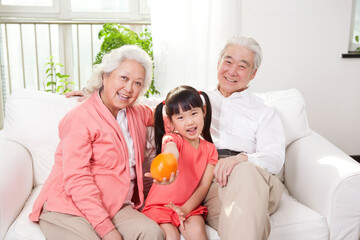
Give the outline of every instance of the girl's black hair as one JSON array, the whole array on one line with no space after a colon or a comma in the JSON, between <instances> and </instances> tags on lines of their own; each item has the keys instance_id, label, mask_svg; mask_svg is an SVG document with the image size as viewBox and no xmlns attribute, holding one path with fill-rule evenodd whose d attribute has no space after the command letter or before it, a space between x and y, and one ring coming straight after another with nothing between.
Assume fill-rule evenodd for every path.
<instances>
[{"instance_id":1,"label":"girl's black hair","mask_svg":"<svg viewBox=\"0 0 360 240\"><path fill-rule=\"evenodd\" d=\"M192 87L183 85L176 88L169 92L164 102L166 106L166 114L170 119L175 114L179 114L181 109L182 111L186 111L190 110L195 107L200 107L204 112L203 108L204 104L200 96L200 94L204 97L206 109L206 112L204 120L204 126L201 134L204 139L212 143L213 142L211 136L210 132L211 118L212 114L210 101L208 95L204 92L198 91ZM162 139L165 133L165 130L163 116L163 108L164 104L162 103L158 104L155 111L155 132L156 154L160 154L162 145Z\"/></svg>"}]
</instances>

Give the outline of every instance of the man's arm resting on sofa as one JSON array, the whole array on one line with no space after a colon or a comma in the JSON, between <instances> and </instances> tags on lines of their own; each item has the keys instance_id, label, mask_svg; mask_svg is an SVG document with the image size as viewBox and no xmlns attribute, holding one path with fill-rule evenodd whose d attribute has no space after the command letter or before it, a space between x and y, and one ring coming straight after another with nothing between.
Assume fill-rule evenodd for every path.
<instances>
[{"instance_id":1,"label":"man's arm resting on sofa","mask_svg":"<svg viewBox=\"0 0 360 240\"><path fill-rule=\"evenodd\" d=\"M0 239L2 239L12 223L16 218L24 206L24 205L30 194L33 187L33 180L32 159L28 151L21 145L13 141L6 140L0 130Z\"/></svg>"},{"instance_id":2,"label":"man's arm resting on sofa","mask_svg":"<svg viewBox=\"0 0 360 240\"><path fill-rule=\"evenodd\" d=\"M358 229L360 222L359 215L360 217L360 164L351 158L345 153L317 133L312 131L309 135L300 139L289 145L286 152L285 169L285 183L291 195L302 203L315 210L326 217L330 230L330 239L341 239L353 234L359 234L358 231L353 231L353 229ZM349 229L340 229L345 227Z\"/></svg>"}]
</instances>

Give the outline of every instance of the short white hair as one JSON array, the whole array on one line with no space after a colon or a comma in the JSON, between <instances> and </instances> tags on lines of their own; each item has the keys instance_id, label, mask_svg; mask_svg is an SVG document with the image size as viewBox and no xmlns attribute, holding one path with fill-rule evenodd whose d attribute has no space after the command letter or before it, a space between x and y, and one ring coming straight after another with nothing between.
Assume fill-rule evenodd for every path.
<instances>
[{"instance_id":1,"label":"short white hair","mask_svg":"<svg viewBox=\"0 0 360 240\"><path fill-rule=\"evenodd\" d=\"M230 45L236 45L247 48L247 49L251 50L254 54L254 67L253 71L254 71L260 67L262 59L262 50L258 42L254 39L250 37L237 35L238 36L234 36L226 41L219 55L219 59L220 61L225 52L226 48Z\"/></svg>"},{"instance_id":2,"label":"short white hair","mask_svg":"<svg viewBox=\"0 0 360 240\"><path fill-rule=\"evenodd\" d=\"M150 57L144 50L139 47L135 45L126 45L112 50L108 53L104 55L100 64L95 65L92 74L89 79L86 86L83 90L85 96L91 95L94 91L98 90L103 87L103 74L109 75L118 67L120 63L126 60L133 60L139 63L144 67L145 71L145 78L143 86L140 93L140 96L144 95L148 89L151 83L152 79L152 61Z\"/></svg>"}]
</instances>

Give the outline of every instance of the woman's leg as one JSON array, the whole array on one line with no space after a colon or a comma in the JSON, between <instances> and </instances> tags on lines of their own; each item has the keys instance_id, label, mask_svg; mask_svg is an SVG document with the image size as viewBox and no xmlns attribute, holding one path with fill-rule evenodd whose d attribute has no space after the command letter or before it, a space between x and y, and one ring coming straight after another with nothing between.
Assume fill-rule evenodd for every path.
<instances>
[{"instance_id":1,"label":"woman's leg","mask_svg":"<svg viewBox=\"0 0 360 240\"><path fill-rule=\"evenodd\" d=\"M128 240L132 239L141 240L149 240L147 239L156 240L164 240L164 234L157 223L152 220L137 210L130 205L124 205L118 213L113 217L112 221L113 223L121 234L124 239Z\"/></svg>"},{"instance_id":2,"label":"woman's leg","mask_svg":"<svg viewBox=\"0 0 360 240\"><path fill-rule=\"evenodd\" d=\"M60 213L43 210L40 216L39 225L41 230L45 236L47 240L100 240L100 238L94 229L88 221L84 218L76 216Z\"/></svg>"},{"instance_id":3,"label":"woman's leg","mask_svg":"<svg viewBox=\"0 0 360 240\"><path fill-rule=\"evenodd\" d=\"M202 215L196 215L188 217L184 223L184 228L180 227L179 228L179 229L183 235L186 240L193 240L191 239L198 240L206 240L207 238L205 228L205 223Z\"/></svg>"},{"instance_id":4,"label":"woman's leg","mask_svg":"<svg viewBox=\"0 0 360 240\"><path fill-rule=\"evenodd\" d=\"M173 225L174 224L168 223L164 223L159 225L162 230L165 234L165 239L168 240L179 240L180 238L180 234L178 228Z\"/></svg>"}]
</instances>

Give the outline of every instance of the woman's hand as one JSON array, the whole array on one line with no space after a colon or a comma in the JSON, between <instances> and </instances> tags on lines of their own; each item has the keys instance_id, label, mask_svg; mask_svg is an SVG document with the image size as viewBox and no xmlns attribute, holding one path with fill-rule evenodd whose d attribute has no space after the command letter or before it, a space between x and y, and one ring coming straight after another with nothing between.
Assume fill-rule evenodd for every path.
<instances>
[{"instance_id":1,"label":"woman's hand","mask_svg":"<svg viewBox=\"0 0 360 240\"><path fill-rule=\"evenodd\" d=\"M123 240L122 236L121 235L117 229L115 228L112 230L101 239L104 240Z\"/></svg>"},{"instance_id":2,"label":"woman's hand","mask_svg":"<svg viewBox=\"0 0 360 240\"><path fill-rule=\"evenodd\" d=\"M178 174L178 170L175 175L172 171L172 173L169 180L166 180L166 178L162 179L164 180L160 182L155 179L153 179L153 181L155 184L162 185L167 185L173 183L175 181ZM144 175L145 177L149 177L152 178L152 176L150 172L146 172Z\"/></svg>"},{"instance_id":3,"label":"woman's hand","mask_svg":"<svg viewBox=\"0 0 360 240\"><path fill-rule=\"evenodd\" d=\"M219 159L215 167L214 172L214 176L221 187L223 187L227 185L228 177L231 173L234 167L238 164L242 162L246 162L247 160L247 156L243 154L239 154L239 155L227 157L225 158Z\"/></svg>"},{"instance_id":4,"label":"woman's hand","mask_svg":"<svg viewBox=\"0 0 360 240\"><path fill-rule=\"evenodd\" d=\"M79 96L80 97L76 100L80 102L86 99L86 98L81 90L74 90L69 92L68 92L64 94L67 98L75 96Z\"/></svg>"},{"instance_id":5,"label":"woman's hand","mask_svg":"<svg viewBox=\"0 0 360 240\"><path fill-rule=\"evenodd\" d=\"M163 206L170 208L175 212L176 212L179 218L180 224L180 225L184 230L185 228L185 227L184 223L186 219L185 217L185 213L183 209L182 208L182 207L176 205L172 202L169 202L171 203Z\"/></svg>"}]
</instances>

